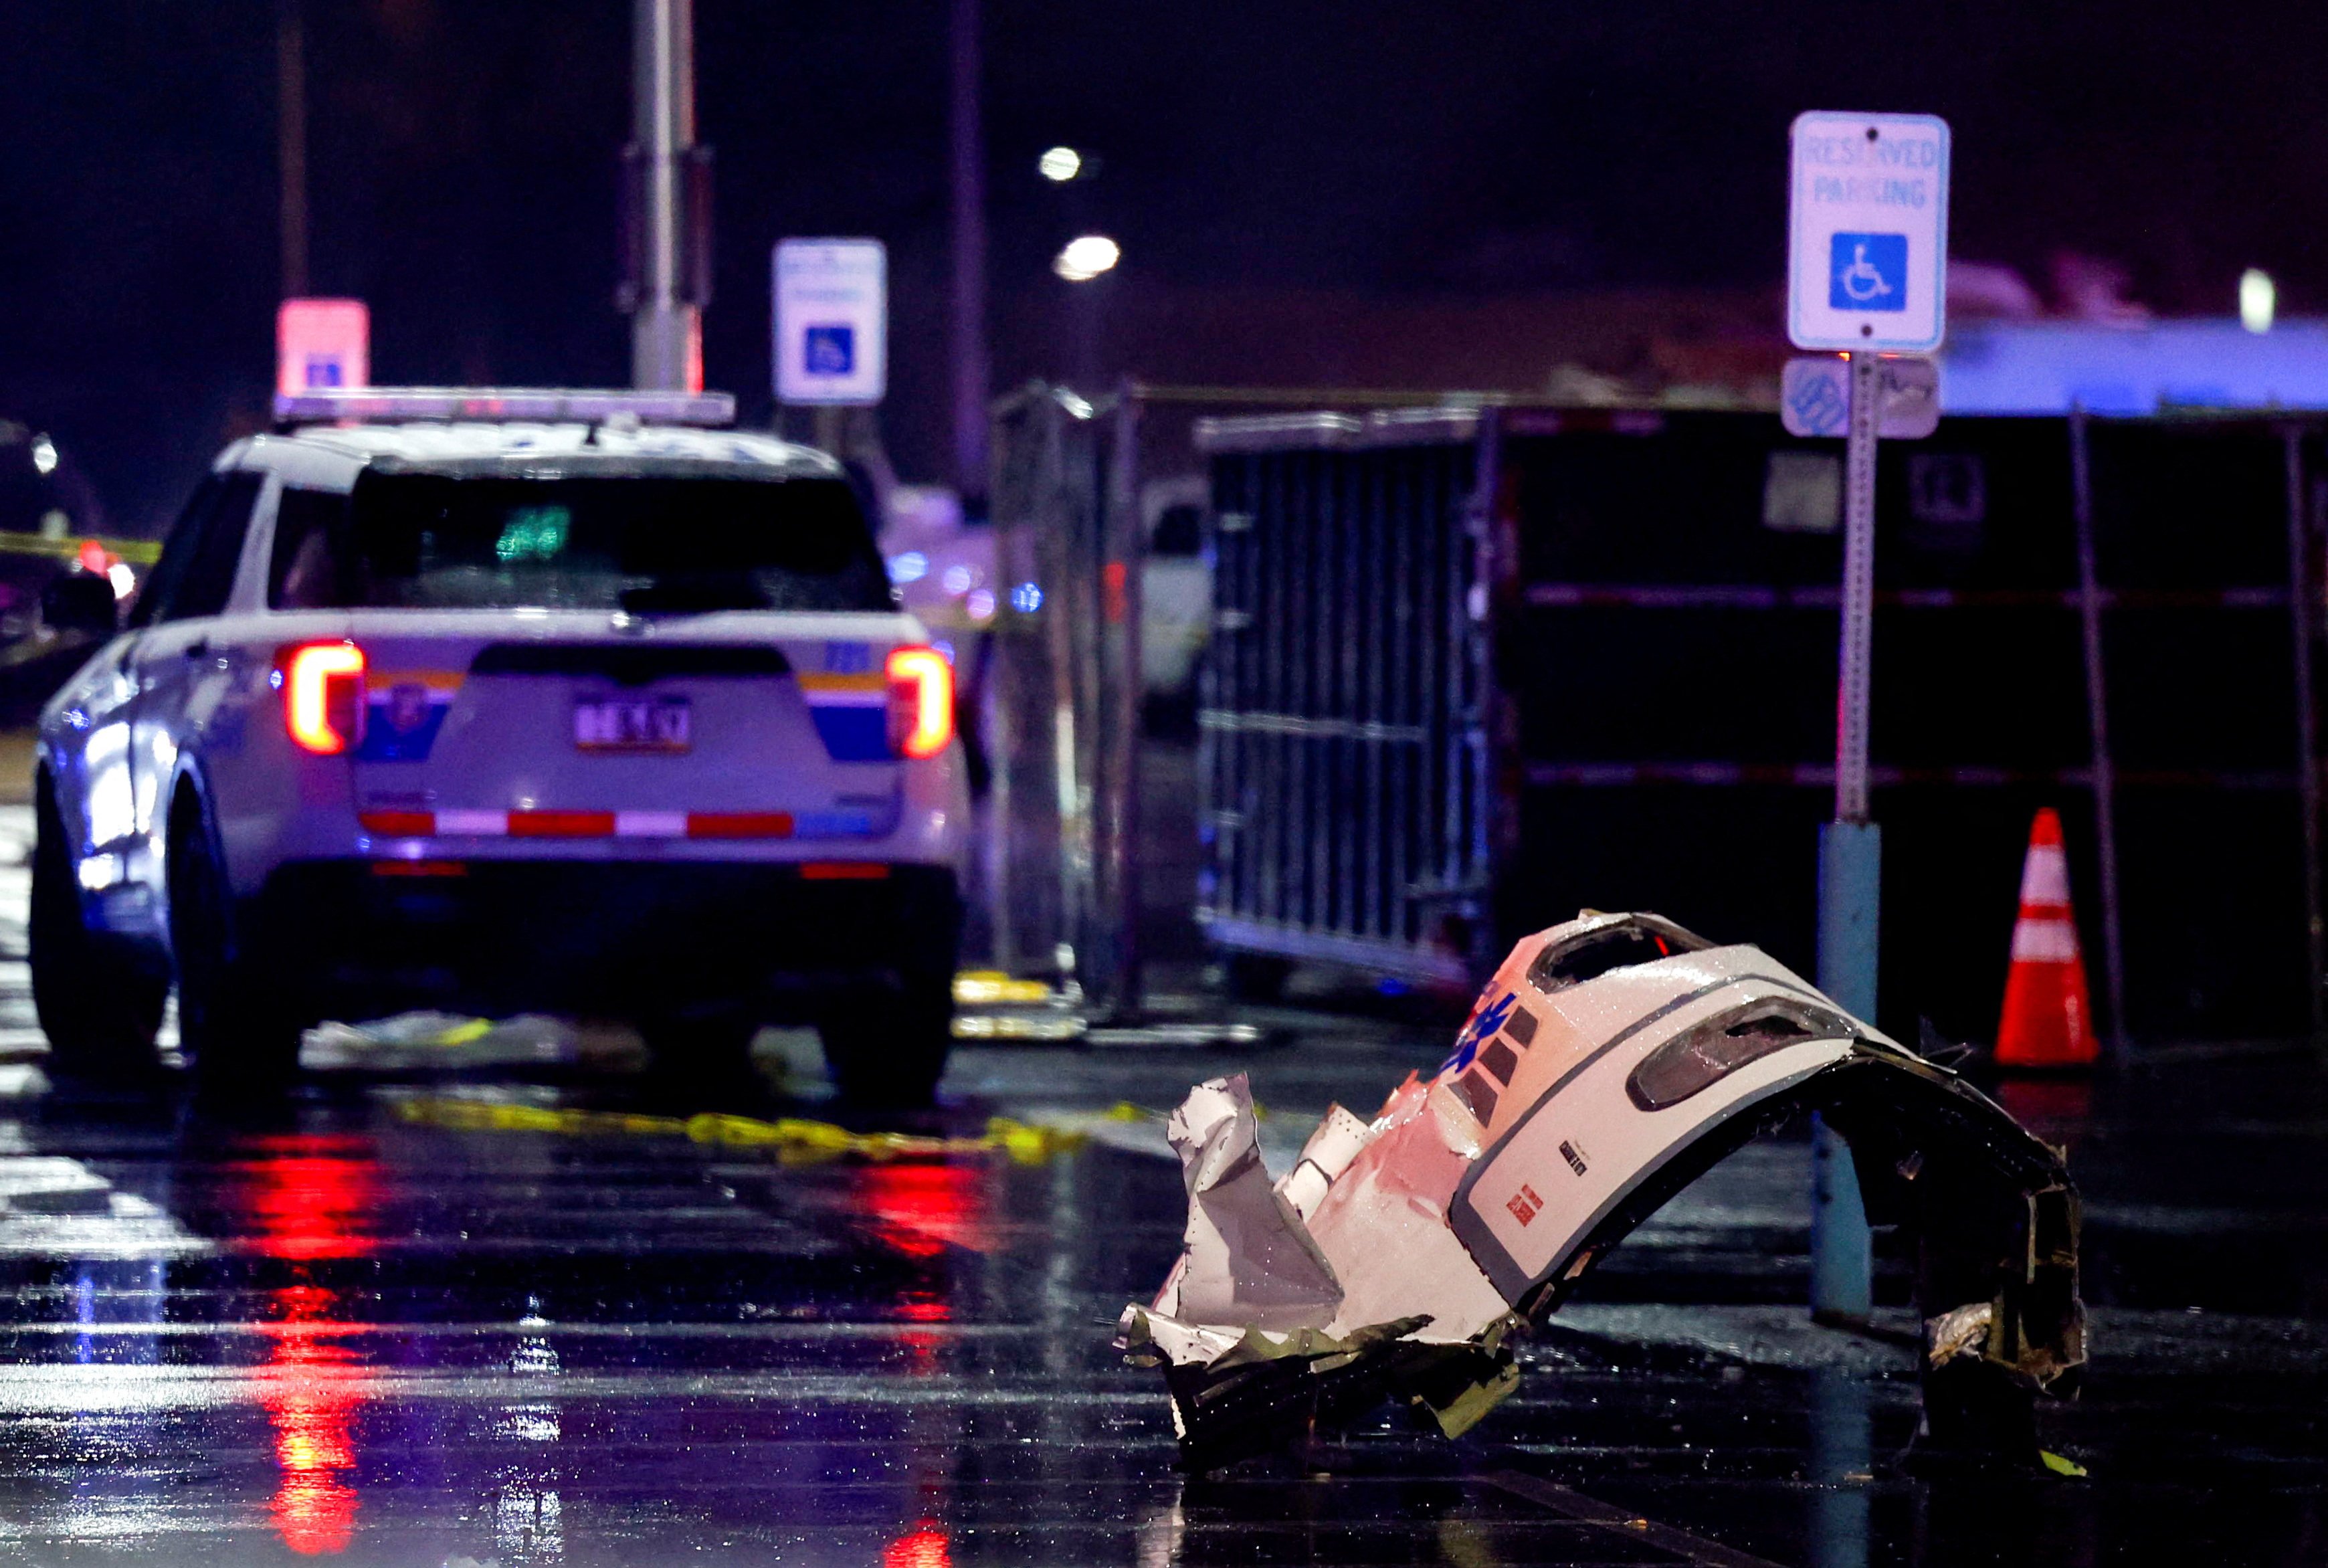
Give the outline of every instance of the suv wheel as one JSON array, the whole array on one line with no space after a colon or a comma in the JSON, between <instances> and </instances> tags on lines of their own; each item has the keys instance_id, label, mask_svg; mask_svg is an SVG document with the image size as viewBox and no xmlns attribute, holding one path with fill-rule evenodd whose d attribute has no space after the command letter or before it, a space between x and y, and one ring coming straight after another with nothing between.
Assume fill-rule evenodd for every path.
<instances>
[{"instance_id":1,"label":"suv wheel","mask_svg":"<svg viewBox=\"0 0 2328 1568\"><path fill-rule=\"evenodd\" d=\"M903 1109L928 1106L943 1071L952 1043L952 973L908 975L900 988L857 993L837 1003L820 1023L819 1030L830 1075L843 1098L859 1106Z\"/></svg>"},{"instance_id":2,"label":"suv wheel","mask_svg":"<svg viewBox=\"0 0 2328 1568\"><path fill-rule=\"evenodd\" d=\"M31 977L36 1012L59 1070L78 1075L151 1066L169 988L168 972L153 956L119 936L89 930L83 917L75 864L49 780L44 775L36 785L36 823L28 931Z\"/></svg>"},{"instance_id":3,"label":"suv wheel","mask_svg":"<svg viewBox=\"0 0 2328 1568\"><path fill-rule=\"evenodd\" d=\"M285 1084L296 1074L303 1022L290 999L285 974L267 975L249 934L238 931L229 883L199 800L188 790L173 803L166 840L169 923L177 978L181 1040L204 1085L264 1087Z\"/></svg>"}]
</instances>

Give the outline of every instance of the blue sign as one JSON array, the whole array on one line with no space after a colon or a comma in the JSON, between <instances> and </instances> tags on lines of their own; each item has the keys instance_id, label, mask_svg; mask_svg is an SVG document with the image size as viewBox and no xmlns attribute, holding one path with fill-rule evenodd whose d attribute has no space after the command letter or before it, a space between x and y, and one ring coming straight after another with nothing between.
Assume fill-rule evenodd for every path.
<instances>
[{"instance_id":1,"label":"blue sign","mask_svg":"<svg viewBox=\"0 0 2328 1568\"><path fill-rule=\"evenodd\" d=\"M1811 437L1837 437L1846 433L1849 415L1848 368L1841 361L1826 356L1813 360L1792 360L1784 369L1781 391L1781 407L1786 428L1792 434Z\"/></svg>"},{"instance_id":2,"label":"blue sign","mask_svg":"<svg viewBox=\"0 0 2328 1568\"><path fill-rule=\"evenodd\" d=\"M1904 312L1908 305L1908 237L1902 233L1836 232L1831 235L1829 264L1829 306L1837 311L1876 312Z\"/></svg>"},{"instance_id":3,"label":"blue sign","mask_svg":"<svg viewBox=\"0 0 2328 1568\"><path fill-rule=\"evenodd\" d=\"M855 373L855 329L850 324L808 325L804 330L804 366L809 374L826 376L847 376Z\"/></svg>"}]
</instances>

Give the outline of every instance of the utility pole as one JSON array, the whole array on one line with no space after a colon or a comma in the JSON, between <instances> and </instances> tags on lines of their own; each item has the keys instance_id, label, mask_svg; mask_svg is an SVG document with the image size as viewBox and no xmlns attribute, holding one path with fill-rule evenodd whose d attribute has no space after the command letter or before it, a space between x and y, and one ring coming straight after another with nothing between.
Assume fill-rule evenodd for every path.
<instances>
[{"instance_id":1,"label":"utility pole","mask_svg":"<svg viewBox=\"0 0 2328 1568\"><path fill-rule=\"evenodd\" d=\"M309 291L304 28L299 0L280 0L277 17L279 231L279 291L282 298L304 297Z\"/></svg>"},{"instance_id":2,"label":"utility pole","mask_svg":"<svg viewBox=\"0 0 2328 1568\"><path fill-rule=\"evenodd\" d=\"M701 309L708 288L708 212L702 210L704 168L697 146L693 70L692 0L634 0L634 127L628 159L633 206L630 276L625 291L633 318L633 384L641 389L699 390L702 385Z\"/></svg>"},{"instance_id":3,"label":"utility pole","mask_svg":"<svg viewBox=\"0 0 2328 1568\"><path fill-rule=\"evenodd\" d=\"M953 247L953 388L955 481L968 512L972 502L983 502L988 484L988 411L990 367L986 333L986 239L983 146L981 94L980 0L953 0L951 36L951 178Z\"/></svg>"}]
</instances>

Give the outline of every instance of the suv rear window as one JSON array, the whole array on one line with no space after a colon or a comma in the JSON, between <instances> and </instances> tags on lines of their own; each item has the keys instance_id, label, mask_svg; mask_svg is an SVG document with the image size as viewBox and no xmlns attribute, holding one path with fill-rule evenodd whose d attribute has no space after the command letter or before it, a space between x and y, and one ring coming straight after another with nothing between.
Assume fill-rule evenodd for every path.
<instances>
[{"instance_id":1,"label":"suv rear window","mask_svg":"<svg viewBox=\"0 0 2328 1568\"><path fill-rule=\"evenodd\" d=\"M676 613L738 609L887 611L892 604L887 578L853 493L840 480L650 476L540 478L366 472L346 499L309 493L281 509L268 578L276 607L544 608Z\"/></svg>"}]
</instances>

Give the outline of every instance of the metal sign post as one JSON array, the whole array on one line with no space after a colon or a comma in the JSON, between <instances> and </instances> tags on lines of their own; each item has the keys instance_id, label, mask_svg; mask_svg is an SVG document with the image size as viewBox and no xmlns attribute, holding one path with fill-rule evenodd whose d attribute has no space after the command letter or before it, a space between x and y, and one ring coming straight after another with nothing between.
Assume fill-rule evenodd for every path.
<instances>
[{"instance_id":1,"label":"metal sign post","mask_svg":"<svg viewBox=\"0 0 2328 1568\"><path fill-rule=\"evenodd\" d=\"M1850 353L1844 573L1840 634L1835 819L1821 830L1819 854L1818 975L1820 987L1850 1012L1873 1020L1877 1000L1881 838L1869 812L1868 751L1877 442L1885 419L1886 386L1878 351L1920 353L1937 347L1944 333L1948 128L1936 117L1812 112L1798 117L1791 132L1788 335L1802 349ZM1872 1243L1850 1150L1822 1121L1813 1128L1812 1309L1820 1319L1864 1321L1872 1307Z\"/></svg>"},{"instance_id":2,"label":"metal sign post","mask_svg":"<svg viewBox=\"0 0 2328 1568\"><path fill-rule=\"evenodd\" d=\"M1868 730L1871 682L1873 539L1879 411L1878 357L1863 352L1851 355L1851 400L1846 442L1845 545L1842 597L1835 818L1838 824L1868 825ZM1873 990L1871 975L1864 1008L1872 1014ZM1863 1011L1858 1002L1837 997L1855 1011Z\"/></svg>"},{"instance_id":3,"label":"metal sign post","mask_svg":"<svg viewBox=\"0 0 2328 1568\"><path fill-rule=\"evenodd\" d=\"M1839 658L1835 817L1820 830L1817 972L1820 987L1851 1013L1872 1019L1876 1009L1881 849L1881 829L1868 818L1868 731L1871 677L1874 500L1879 413L1876 355L1853 354L1845 480L1845 554ZM1821 1119L1813 1127L1812 1308L1817 1318L1864 1321L1872 1307L1872 1239L1849 1148Z\"/></svg>"}]
</instances>

